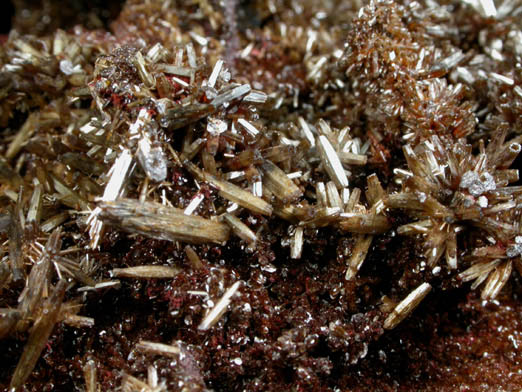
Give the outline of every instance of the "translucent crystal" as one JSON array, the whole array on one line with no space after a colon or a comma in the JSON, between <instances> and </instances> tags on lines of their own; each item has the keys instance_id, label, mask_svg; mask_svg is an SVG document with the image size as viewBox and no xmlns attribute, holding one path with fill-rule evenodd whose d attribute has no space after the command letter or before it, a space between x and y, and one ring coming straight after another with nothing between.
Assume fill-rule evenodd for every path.
<instances>
[{"instance_id":1,"label":"translucent crystal","mask_svg":"<svg viewBox=\"0 0 522 392\"><path fill-rule=\"evenodd\" d=\"M228 124L224 121L216 118L210 117L209 117L207 121L207 130L211 135L216 136L224 132L228 129Z\"/></svg>"},{"instance_id":2,"label":"translucent crystal","mask_svg":"<svg viewBox=\"0 0 522 392\"><path fill-rule=\"evenodd\" d=\"M63 73L67 75L71 75L83 72L82 68L79 64L75 65L73 65L71 61L66 59L65 59L61 61L60 62L60 69Z\"/></svg>"},{"instance_id":3,"label":"translucent crystal","mask_svg":"<svg viewBox=\"0 0 522 392\"><path fill-rule=\"evenodd\" d=\"M165 155L161 147L159 146L152 146L150 139L146 135L139 141L138 159L143 169L147 175L152 181L159 182L164 181L167 176L167 163Z\"/></svg>"},{"instance_id":4,"label":"translucent crystal","mask_svg":"<svg viewBox=\"0 0 522 392\"><path fill-rule=\"evenodd\" d=\"M506 249L506 253L507 257L512 258L518 256L522 254L522 244L517 243L510 246Z\"/></svg>"},{"instance_id":5,"label":"translucent crystal","mask_svg":"<svg viewBox=\"0 0 522 392\"><path fill-rule=\"evenodd\" d=\"M474 171L468 171L463 174L460 184L460 188L467 188L471 195L477 197L481 195L486 192L496 189L495 181L492 175L487 172L483 173L479 176L479 174Z\"/></svg>"}]
</instances>

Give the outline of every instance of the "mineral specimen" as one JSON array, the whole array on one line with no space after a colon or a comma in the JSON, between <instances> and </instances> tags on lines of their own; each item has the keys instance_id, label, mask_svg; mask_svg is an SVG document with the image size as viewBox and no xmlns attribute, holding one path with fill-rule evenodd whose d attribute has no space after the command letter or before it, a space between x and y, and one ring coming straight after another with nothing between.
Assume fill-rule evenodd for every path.
<instances>
[{"instance_id":1,"label":"mineral specimen","mask_svg":"<svg viewBox=\"0 0 522 392\"><path fill-rule=\"evenodd\" d=\"M108 2L15 0L10 34L0 36L0 374L0 389L27 391L223 391L460 390L464 391L521 390L522 189L519 173L522 132L522 4L519 0L413 1L408 0L334 1L285 0L221 1L132 0Z\"/></svg>"}]
</instances>

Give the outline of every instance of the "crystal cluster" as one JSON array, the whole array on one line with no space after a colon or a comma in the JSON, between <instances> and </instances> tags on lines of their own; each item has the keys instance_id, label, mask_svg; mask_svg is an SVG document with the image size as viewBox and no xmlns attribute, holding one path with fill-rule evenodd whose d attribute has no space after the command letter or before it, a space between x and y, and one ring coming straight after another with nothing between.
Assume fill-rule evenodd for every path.
<instances>
[{"instance_id":1,"label":"crystal cluster","mask_svg":"<svg viewBox=\"0 0 522 392\"><path fill-rule=\"evenodd\" d=\"M414 390L481 390L522 388L520 344L522 249L522 193L518 169L522 138L522 38L519 1L353 1L263 0L252 2L129 0L92 8L80 1L76 17L49 0L39 9L31 2L16 0L11 33L0 37L0 358L0 386L6 390L263 391ZM453 363L460 350L474 366Z\"/></svg>"}]
</instances>

